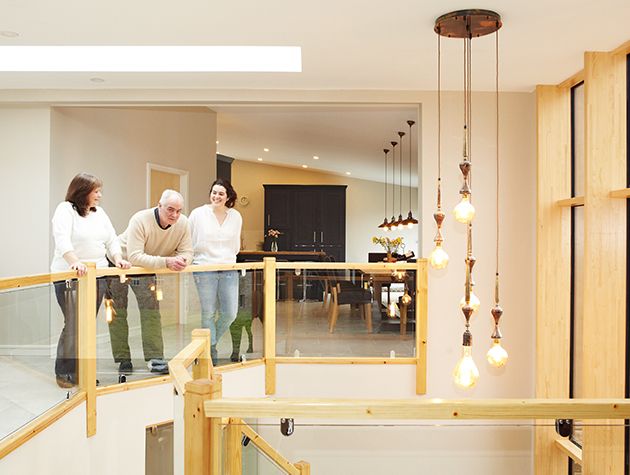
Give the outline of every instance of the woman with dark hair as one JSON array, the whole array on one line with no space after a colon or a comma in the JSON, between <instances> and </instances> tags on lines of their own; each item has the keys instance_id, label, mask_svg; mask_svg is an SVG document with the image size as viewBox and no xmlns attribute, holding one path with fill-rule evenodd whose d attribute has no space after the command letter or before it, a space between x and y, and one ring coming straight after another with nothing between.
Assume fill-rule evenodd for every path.
<instances>
[{"instance_id":1,"label":"woman with dark hair","mask_svg":"<svg viewBox=\"0 0 630 475\"><path fill-rule=\"evenodd\" d=\"M73 178L67 190L65 201L57 206L52 219L52 229L55 245L54 255L51 267L52 272L76 271L79 277L87 272L86 262L94 262L97 268L108 268L107 254L119 268L129 268L130 264L121 257L121 249L114 229L109 218L103 209L98 206L101 198L102 181L95 176L85 173L80 173ZM76 363L77 356L76 341L76 280L54 282L56 297L64 316L64 325L59 338L55 368L58 386L66 388L75 385L77 372ZM96 308L97 312L106 289L104 279L98 279Z\"/></svg>"},{"instance_id":2,"label":"woman with dark hair","mask_svg":"<svg viewBox=\"0 0 630 475\"><path fill-rule=\"evenodd\" d=\"M233 208L237 198L237 194L228 180L218 179L211 184L208 203L193 210L189 216L194 251L193 264L199 265L222 264L236 263L236 256L240 249L240 240L242 224L242 218L239 212ZM201 304L201 319L202 327L211 329L211 351L212 359L216 363L218 357L217 343L237 316L238 302L238 272L234 270L225 271L197 272L194 276Z\"/></svg>"}]
</instances>

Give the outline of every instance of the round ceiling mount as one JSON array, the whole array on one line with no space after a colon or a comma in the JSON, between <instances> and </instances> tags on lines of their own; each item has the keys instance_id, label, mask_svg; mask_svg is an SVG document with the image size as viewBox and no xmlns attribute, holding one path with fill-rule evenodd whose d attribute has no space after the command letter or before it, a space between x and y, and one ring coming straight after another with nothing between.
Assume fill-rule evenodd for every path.
<instances>
[{"instance_id":1,"label":"round ceiling mount","mask_svg":"<svg viewBox=\"0 0 630 475\"><path fill-rule=\"evenodd\" d=\"M495 32L502 27L501 16L497 13L491 10L475 9L468 9L450 12L439 17L435 22L434 31L439 35L451 38L470 38L484 36Z\"/></svg>"}]
</instances>

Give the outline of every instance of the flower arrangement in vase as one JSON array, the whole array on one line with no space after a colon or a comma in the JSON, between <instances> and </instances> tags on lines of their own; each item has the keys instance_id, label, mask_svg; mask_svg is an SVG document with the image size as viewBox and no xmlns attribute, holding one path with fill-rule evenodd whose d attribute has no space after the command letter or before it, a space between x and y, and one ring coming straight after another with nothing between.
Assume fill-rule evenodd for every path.
<instances>
[{"instance_id":1,"label":"flower arrangement in vase","mask_svg":"<svg viewBox=\"0 0 630 475\"><path fill-rule=\"evenodd\" d=\"M283 233L278 230L269 228L271 229L268 229L265 236L271 239L270 249L273 253L278 251L278 243L277 241L279 236L283 234Z\"/></svg>"},{"instance_id":2,"label":"flower arrangement in vase","mask_svg":"<svg viewBox=\"0 0 630 475\"><path fill-rule=\"evenodd\" d=\"M398 253L399 250L403 251L405 246L403 241L403 237L399 237L392 239L388 237L376 237L376 236L371 239L374 244L380 244L385 250L387 254L386 261L391 262L395 262L396 258L391 255Z\"/></svg>"}]
</instances>

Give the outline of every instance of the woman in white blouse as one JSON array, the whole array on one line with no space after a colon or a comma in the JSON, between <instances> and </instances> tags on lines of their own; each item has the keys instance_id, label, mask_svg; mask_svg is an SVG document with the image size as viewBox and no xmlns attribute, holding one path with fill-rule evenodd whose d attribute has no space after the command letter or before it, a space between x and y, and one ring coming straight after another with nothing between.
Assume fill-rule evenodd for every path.
<instances>
[{"instance_id":1,"label":"woman in white blouse","mask_svg":"<svg viewBox=\"0 0 630 475\"><path fill-rule=\"evenodd\" d=\"M238 196L228 180L218 179L210 186L209 203L193 210L189 216L194 251L193 264L200 265L236 263L236 254L240 251L242 218L239 212L233 208ZM201 305L201 319L202 327L211 329L211 353L213 361L217 361L217 343L237 316L238 304L238 271L225 271L201 272L193 274L198 291Z\"/></svg>"},{"instance_id":2,"label":"woman in white blouse","mask_svg":"<svg viewBox=\"0 0 630 475\"><path fill-rule=\"evenodd\" d=\"M65 200L57 206L52 219L52 228L55 245L54 257L51 266L51 272L63 272L74 269L79 277L86 273L86 263L93 262L97 268L108 268L107 254L119 268L130 268L130 263L122 259L120 245L111 222L104 210L98 206L101 198L102 181L95 176L85 173L80 173L73 178L68 188ZM55 370L58 385L65 388L75 385L77 380L76 317L76 280L55 282L56 297L64 316L64 325L58 343ZM97 312L107 286L103 279L97 279Z\"/></svg>"}]
</instances>

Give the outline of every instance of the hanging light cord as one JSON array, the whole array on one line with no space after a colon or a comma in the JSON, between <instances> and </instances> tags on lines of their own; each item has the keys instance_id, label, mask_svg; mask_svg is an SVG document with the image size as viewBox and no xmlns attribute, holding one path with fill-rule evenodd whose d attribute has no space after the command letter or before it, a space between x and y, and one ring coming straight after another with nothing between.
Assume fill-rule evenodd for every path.
<instances>
[{"instance_id":1,"label":"hanging light cord","mask_svg":"<svg viewBox=\"0 0 630 475\"><path fill-rule=\"evenodd\" d=\"M499 237L499 187L500 183L499 162L499 32L497 28L495 35L495 70L496 120L496 274L495 297L495 303L499 304Z\"/></svg>"},{"instance_id":2,"label":"hanging light cord","mask_svg":"<svg viewBox=\"0 0 630 475\"><path fill-rule=\"evenodd\" d=\"M387 170L387 158L388 152L385 152L385 215L384 215L386 220L388 212L387 207L387 186L388 180L387 175L388 177Z\"/></svg>"},{"instance_id":3,"label":"hanging light cord","mask_svg":"<svg viewBox=\"0 0 630 475\"><path fill-rule=\"evenodd\" d=\"M437 35L438 43L438 71L437 76L438 98L438 149L437 153L438 163L438 181L437 188L438 186L437 199L437 207L439 211L441 208L441 35L439 34Z\"/></svg>"}]
</instances>

